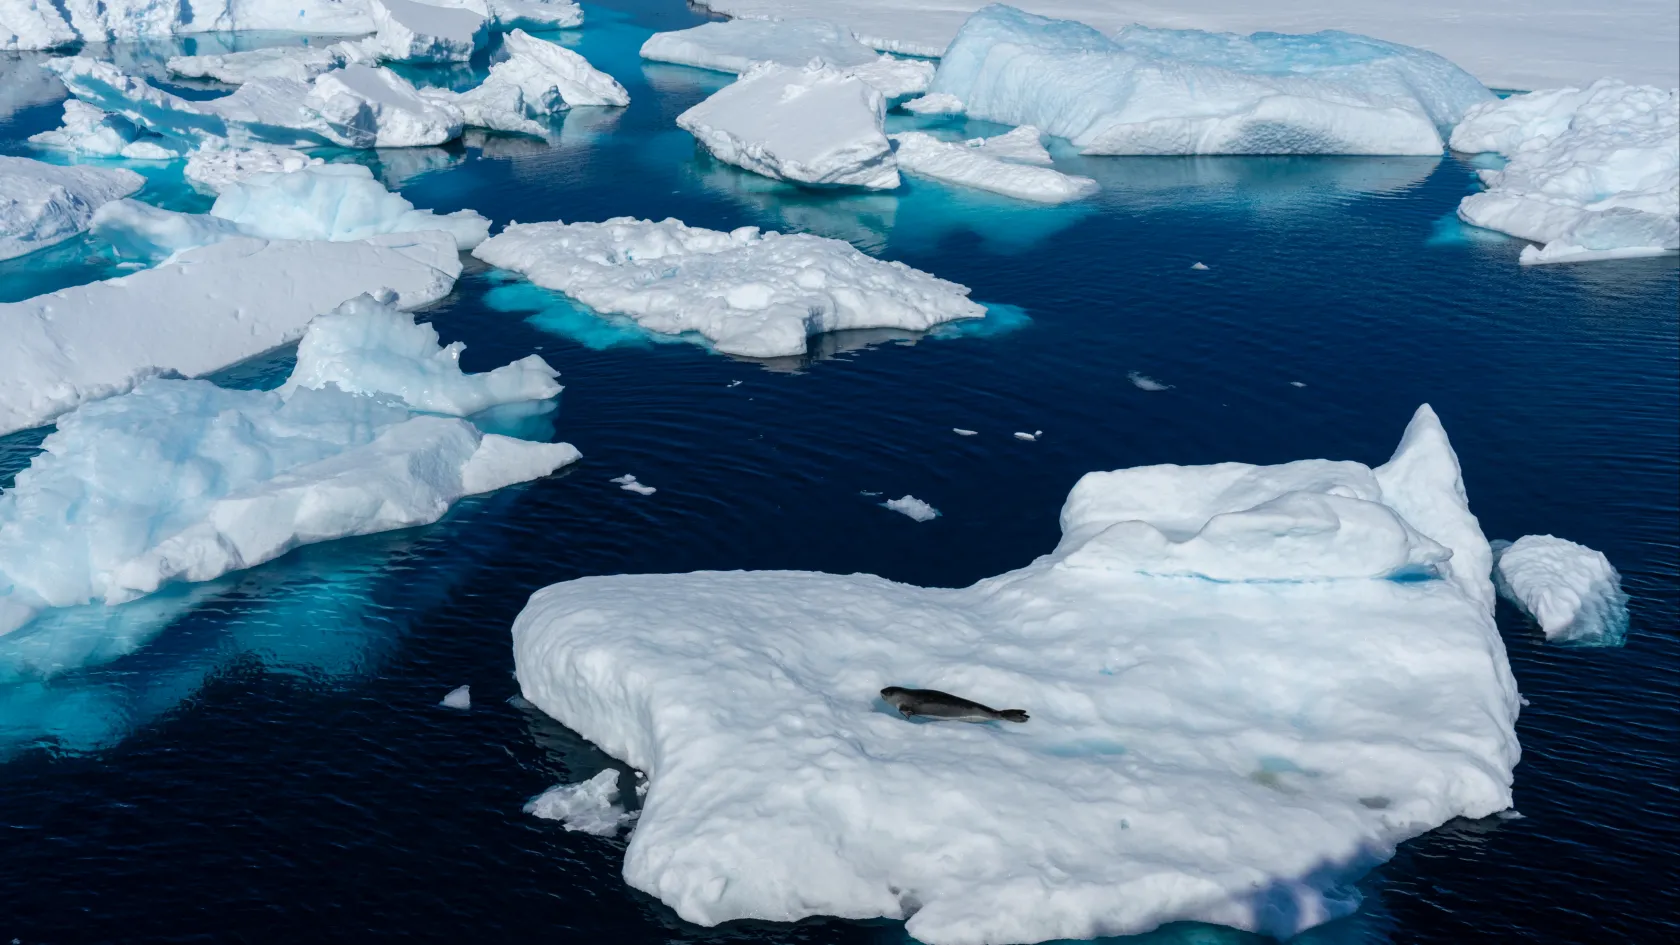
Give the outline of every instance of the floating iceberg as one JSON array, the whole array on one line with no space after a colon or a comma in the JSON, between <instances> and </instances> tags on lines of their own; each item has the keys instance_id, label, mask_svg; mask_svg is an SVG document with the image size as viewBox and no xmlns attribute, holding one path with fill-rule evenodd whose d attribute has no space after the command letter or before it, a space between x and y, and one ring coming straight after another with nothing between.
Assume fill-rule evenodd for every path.
<instances>
[{"instance_id":1,"label":"floating iceberg","mask_svg":"<svg viewBox=\"0 0 1680 945\"><path fill-rule=\"evenodd\" d=\"M60 128L31 135L28 140L36 146L70 153L102 157L119 157L135 160L170 160L179 157L178 153L162 146L157 139L140 140L141 134L130 122L77 99L68 99L63 106L63 124Z\"/></svg>"},{"instance_id":2,"label":"floating iceberg","mask_svg":"<svg viewBox=\"0 0 1680 945\"><path fill-rule=\"evenodd\" d=\"M455 239L441 232L417 232L344 243L233 238L182 253L163 265L112 280L71 288L19 302L0 304L0 380L0 434L42 425L82 403L126 391L145 378L169 371L193 378L299 339L311 318L365 292L392 289L403 308L416 308L448 295L461 268Z\"/></svg>"},{"instance_id":3,"label":"floating iceberg","mask_svg":"<svg viewBox=\"0 0 1680 945\"><path fill-rule=\"evenodd\" d=\"M655 34L642 45L640 55L645 59L742 74L758 63L774 63L800 68L817 61L859 78L893 99L925 90L935 71L932 62L900 59L883 55L858 41L850 31L830 21L805 18L745 19L706 23L689 29Z\"/></svg>"},{"instance_id":4,"label":"floating iceberg","mask_svg":"<svg viewBox=\"0 0 1680 945\"><path fill-rule=\"evenodd\" d=\"M411 318L365 298L351 303L327 321L337 340L314 344L306 332L317 358L321 348L341 344L347 319L378 320L362 336L396 343L388 359L370 344L336 361L340 376L371 397L347 392L330 383L318 390L305 377L279 391L225 390L206 381L150 379L130 392L80 407L60 419L14 487L0 495L0 635L19 628L41 610L103 602L110 606L148 595L171 581L204 581L264 563L300 545L435 522L458 499L549 474L579 456L569 444L536 443L482 432L462 418L438 416L431 411L452 407L428 387L440 383L468 404L522 402L529 391L553 397L552 370L533 391L504 384L505 376L461 375L452 350L439 350L430 330L431 353L415 351ZM410 331L392 330L391 321L409 320Z\"/></svg>"},{"instance_id":5,"label":"floating iceberg","mask_svg":"<svg viewBox=\"0 0 1680 945\"><path fill-rule=\"evenodd\" d=\"M188 182L196 189L217 195L231 185L258 174L281 174L324 164L323 160L292 149L263 145L235 146L222 139L212 139L189 153L183 173Z\"/></svg>"},{"instance_id":6,"label":"floating iceberg","mask_svg":"<svg viewBox=\"0 0 1680 945\"><path fill-rule=\"evenodd\" d=\"M585 782L557 785L525 804L524 811L540 818L561 821L566 830L602 836L615 836L623 824L635 818L617 804L619 773L616 769L606 769Z\"/></svg>"},{"instance_id":7,"label":"floating iceberg","mask_svg":"<svg viewBox=\"0 0 1680 945\"><path fill-rule=\"evenodd\" d=\"M755 226L724 232L688 226L672 218L658 223L622 217L599 223L513 224L479 246L473 255L494 266L518 272L537 285L562 292L600 313L628 316L647 330L667 334L697 333L723 353L762 358L805 354L808 336L845 329L898 328L919 331L956 319L984 317L985 308L967 298L968 289L895 262L875 260L842 241L801 234L761 233Z\"/></svg>"},{"instance_id":8,"label":"floating iceberg","mask_svg":"<svg viewBox=\"0 0 1680 945\"><path fill-rule=\"evenodd\" d=\"M794 68L762 63L677 118L677 122L720 160L768 177L812 185L894 189L901 183L883 127L885 104L882 93L866 83L827 66Z\"/></svg>"},{"instance_id":9,"label":"floating iceberg","mask_svg":"<svg viewBox=\"0 0 1680 945\"><path fill-rule=\"evenodd\" d=\"M395 61L431 62L465 62L470 60L475 50L488 39L488 18L486 13L454 5L424 3L417 0L367 0L377 34L357 45L377 58Z\"/></svg>"},{"instance_id":10,"label":"floating iceberg","mask_svg":"<svg viewBox=\"0 0 1680 945\"><path fill-rule=\"evenodd\" d=\"M904 132L891 136L897 145L894 156L900 168L910 174L1041 203L1061 203L1089 196L1099 189L1097 182L1090 178L1065 174L1047 167L1019 162L1017 154L1034 160L1043 149L1035 129L1023 128L1028 134L1032 151L1021 139L1009 140L1016 132L993 139L976 139L962 143L943 141L923 132ZM994 148L989 142L1003 142Z\"/></svg>"},{"instance_id":11,"label":"floating iceberg","mask_svg":"<svg viewBox=\"0 0 1680 945\"><path fill-rule=\"evenodd\" d=\"M145 181L140 175L130 170L75 166L70 167L51 165L27 158L0 156L0 260L13 258L59 243L86 230L99 206L140 190Z\"/></svg>"},{"instance_id":12,"label":"floating iceberg","mask_svg":"<svg viewBox=\"0 0 1680 945\"><path fill-rule=\"evenodd\" d=\"M1387 465L1309 460L1277 466L1147 467L1084 477L1062 511L1062 544L1026 567L963 589L917 588L866 575L748 572L586 577L537 591L512 628L517 677L526 700L650 778L650 789L623 863L625 880L703 926L744 918L790 922L814 914L908 919L907 933L931 945L1076 939L1137 933L1180 919L1218 923L1285 937L1358 908L1353 882L1405 841L1459 816L1483 817L1510 807L1518 695L1493 618L1489 547L1466 503L1455 456L1434 414L1423 406ZM1379 519L1452 553L1433 578L1326 577L1324 563L1365 536L1393 552L1397 538ZM909 724L878 702L884 685L934 688L1032 713L1025 726ZM1199 540L1229 580L1147 575L1114 538L1146 529L1180 544ZM1230 532L1214 524L1228 515L1251 516L1255 528ZM1234 537L1254 572L1242 573L1223 540ZM1367 507L1336 522L1319 513ZM1369 566L1394 556L1361 552Z\"/></svg>"},{"instance_id":13,"label":"floating iceberg","mask_svg":"<svg viewBox=\"0 0 1680 945\"><path fill-rule=\"evenodd\" d=\"M1031 124L1068 140L1089 154L1440 154L1441 130L1457 123L1469 107L1493 97L1479 82L1437 54L1336 31L1301 36L1261 32L1251 36L1129 27L1112 39L1083 24L1031 15L997 4L977 12L963 27L942 60L930 91L961 99L968 115L1014 125Z\"/></svg>"},{"instance_id":14,"label":"floating iceberg","mask_svg":"<svg viewBox=\"0 0 1680 945\"><path fill-rule=\"evenodd\" d=\"M504 48L510 53L509 58L492 66L484 83L461 94L429 89L427 95L446 100L461 111L467 124L498 131L544 135L550 130L544 121L567 109L579 106L628 106L629 94L614 78L594 68L584 57L559 45L541 40L516 29L504 36Z\"/></svg>"},{"instance_id":15,"label":"floating iceberg","mask_svg":"<svg viewBox=\"0 0 1680 945\"><path fill-rule=\"evenodd\" d=\"M445 707L461 710L467 710L471 708L470 686L462 685L446 694L439 704Z\"/></svg>"},{"instance_id":16,"label":"floating iceberg","mask_svg":"<svg viewBox=\"0 0 1680 945\"><path fill-rule=\"evenodd\" d=\"M1537 621L1548 640L1605 645L1621 645L1628 627L1627 596L1620 590L1619 575L1602 553L1578 544L1548 535L1529 535L1511 543L1495 542L1495 580L1499 593Z\"/></svg>"},{"instance_id":17,"label":"floating iceberg","mask_svg":"<svg viewBox=\"0 0 1680 945\"><path fill-rule=\"evenodd\" d=\"M900 498L888 500L880 504L886 508L898 512L918 522L930 521L940 516L940 512L925 501L908 494Z\"/></svg>"},{"instance_id":18,"label":"floating iceberg","mask_svg":"<svg viewBox=\"0 0 1680 945\"><path fill-rule=\"evenodd\" d=\"M1460 151L1501 153L1509 160L1503 169L1478 171L1488 191L1463 198L1457 213L1463 221L1545 245L1525 247L1519 261L1528 264L1655 255L1680 249L1680 92L1605 79L1583 90L1570 88L1535 92L1485 103L1470 110L1451 135L1451 147Z\"/></svg>"}]
</instances>

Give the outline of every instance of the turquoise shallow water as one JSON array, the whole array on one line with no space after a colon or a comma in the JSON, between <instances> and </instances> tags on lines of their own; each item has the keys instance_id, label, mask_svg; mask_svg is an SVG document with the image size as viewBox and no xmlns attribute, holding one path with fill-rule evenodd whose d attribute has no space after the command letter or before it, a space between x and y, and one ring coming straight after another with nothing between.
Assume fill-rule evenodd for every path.
<instances>
[{"instance_id":1,"label":"turquoise shallow water","mask_svg":"<svg viewBox=\"0 0 1680 945\"><path fill-rule=\"evenodd\" d=\"M590 942L904 942L901 924L830 921L695 928L620 881L622 844L557 830L519 812L527 797L611 762L571 732L515 704L507 628L529 593L549 583L590 574L750 567L864 571L923 585L959 586L1021 565L1054 545L1059 504L1080 473L1141 463L1386 458L1418 403L1437 408L1458 450L1472 504L1490 538L1555 532L1606 552L1632 595L1630 633L1623 649L1560 648L1502 603L1498 618L1524 696L1515 819L1455 823L1410 843L1365 881L1362 913L1304 936L1311 942L1656 941L1674 933L1663 853L1676 843L1680 595L1680 279L1673 258L1523 269L1516 242L1456 225L1452 208L1475 186L1470 158L1061 159L1104 185L1095 200L1062 208L1035 208L912 180L896 194L805 193L712 162L671 122L728 77L637 59L645 35L695 21L679 2L627 1L591 8L588 29L558 35L631 89L629 110L570 114L549 140L475 135L452 147L326 156L363 162L422 208L475 208L497 221L671 216L717 229L746 225L819 233L971 286L1007 330L847 333L818 339L804 358L752 364L603 320L477 264L428 316L477 371L538 350L563 373L560 410L523 428L574 442L586 459L564 475L464 503L437 526L304 549L262 568L156 598L117 625L65 623L55 646L102 648L100 665L49 680L0 676L1 939L41 942L451 939ZM9 300L126 271L96 240L84 239L0 265L0 297ZM0 140L7 153L30 153L21 139L58 122L57 96L13 56ZM167 169L148 168L147 198L183 210L209 206ZM283 351L220 374L226 384L267 387L290 369ZM877 507L875 492L924 497L944 514L923 525ZM42 432L0 437L0 488L26 463ZM1227 930L1177 926L1151 940L1245 942ZM476 708L464 716L435 707L444 692L471 683ZM660 490L644 500L607 481L629 471ZM163 46L120 50L134 68L157 68ZM0 663L15 667L24 641L0 641ZM438 84L472 82L471 73L414 73ZM1068 751L1124 752L1124 745L1068 745ZM895 115L897 126L950 124ZM1140 390L1132 372L1168 387Z\"/></svg>"}]
</instances>

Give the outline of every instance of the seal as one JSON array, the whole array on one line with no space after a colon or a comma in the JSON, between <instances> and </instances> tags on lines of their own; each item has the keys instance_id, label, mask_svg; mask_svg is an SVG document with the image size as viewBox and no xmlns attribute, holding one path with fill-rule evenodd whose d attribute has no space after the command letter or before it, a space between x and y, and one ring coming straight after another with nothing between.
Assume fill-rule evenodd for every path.
<instances>
[{"instance_id":1,"label":"seal","mask_svg":"<svg viewBox=\"0 0 1680 945\"><path fill-rule=\"evenodd\" d=\"M1030 719L1026 711L1018 709L996 710L976 702L936 690L888 687L880 691L882 699L896 708L904 717L923 716L934 719L976 722L999 720L1024 723Z\"/></svg>"}]
</instances>

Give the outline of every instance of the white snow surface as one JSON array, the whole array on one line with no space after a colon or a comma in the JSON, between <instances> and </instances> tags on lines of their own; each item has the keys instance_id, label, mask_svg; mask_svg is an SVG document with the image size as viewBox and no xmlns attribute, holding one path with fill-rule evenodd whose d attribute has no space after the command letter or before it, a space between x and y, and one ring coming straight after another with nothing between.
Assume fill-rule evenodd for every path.
<instances>
[{"instance_id":1,"label":"white snow surface","mask_svg":"<svg viewBox=\"0 0 1680 945\"><path fill-rule=\"evenodd\" d=\"M657 223L622 216L599 223L512 224L474 250L474 255L494 266L518 272L537 285L560 291L601 313L627 316L648 330L668 334L697 333L723 353L762 358L803 355L809 336L843 329L894 328L921 331L952 320L985 316L985 308L967 298L968 289L895 262L873 259L843 241L803 234L782 234L746 227L727 232L691 227L671 218Z\"/></svg>"},{"instance_id":2,"label":"white snow surface","mask_svg":"<svg viewBox=\"0 0 1680 945\"><path fill-rule=\"evenodd\" d=\"M525 804L524 811L540 818L561 821L566 830L602 836L615 836L622 825L633 818L617 802L619 794L619 772L615 769L606 769L584 782L556 785Z\"/></svg>"},{"instance_id":3,"label":"white snow surface","mask_svg":"<svg viewBox=\"0 0 1680 945\"><path fill-rule=\"evenodd\" d=\"M510 57L493 65L483 84L460 94L441 90L427 90L426 95L447 102L461 111L467 124L507 132L543 135L550 130L543 120L575 106L628 106L630 99L627 90L611 76L594 68L584 57L564 47L533 37L516 28L504 37L504 46Z\"/></svg>"},{"instance_id":4,"label":"white snow surface","mask_svg":"<svg viewBox=\"0 0 1680 945\"><path fill-rule=\"evenodd\" d=\"M341 243L233 238L181 253L161 266L0 306L0 393L0 434L42 425L85 402L122 393L147 377L170 371L188 377L199 376L299 339L311 319L364 292L391 289L405 309L428 304L449 294L460 271L458 248L446 233L426 231Z\"/></svg>"},{"instance_id":5,"label":"white snow surface","mask_svg":"<svg viewBox=\"0 0 1680 945\"><path fill-rule=\"evenodd\" d=\"M571 445L530 442L482 432L465 420L418 412L436 401L417 381L434 375L417 364L406 374L366 350L358 360L376 372L348 375L362 394L290 383L278 391L227 390L203 380L156 379L64 415L0 503L0 635L12 631L46 608L132 601L175 581L200 582L274 559L299 545L435 522L457 499L546 475L579 457ZM362 300L336 313L346 319L391 315L393 310ZM497 387L493 378L458 375L453 383ZM389 340L405 340L387 330L369 329ZM398 390L381 389L390 378L400 381Z\"/></svg>"},{"instance_id":6,"label":"white snow surface","mask_svg":"<svg viewBox=\"0 0 1680 945\"><path fill-rule=\"evenodd\" d=\"M1587 87L1546 90L1489 102L1473 108L1451 134L1451 146L1460 151L1497 152L1509 159L1503 169L1478 171L1487 191L1463 198L1457 213L1465 222L1543 244L1524 248L1520 262L1529 264L1661 254L1680 249L1680 91L1628 84L1606 78Z\"/></svg>"},{"instance_id":7,"label":"white snow surface","mask_svg":"<svg viewBox=\"0 0 1680 945\"><path fill-rule=\"evenodd\" d=\"M1618 573L1602 553L1573 542L1549 535L1528 535L1512 543L1496 543L1495 578L1499 593L1535 619L1549 640L1620 645L1628 626L1627 597L1620 589Z\"/></svg>"},{"instance_id":8,"label":"white snow surface","mask_svg":"<svg viewBox=\"0 0 1680 945\"><path fill-rule=\"evenodd\" d=\"M851 31L831 21L805 18L764 20L734 20L707 23L684 30L653 34L640 49L641 58L739 74L748 72L755 64L769 62L800 68L818 61L864 81L890 99L925 91L935 71L932 62L909 60L880 54L857 40Z\"/></svg>"},{"instance_id":9,"label":"white snow surface","mask_svg":"<svg viewBox=\"0 0 1680 945\"><path fill-rule=\"evenodd\" d=\"M455 5L425 3L418 0L366 0L377 33L357 45L382 60L422 62L467 62L477 48L488 39L488 18L486 13Z\"/></svg>"},{"instance_id":10,"label":"white snow surface","mask_svg":"<svg viewBox=\"0 0 1680 945\"><path fill-rule=\"evenodd\" d=\"M924 132L904 132L891 136L896 143L894 155L900 169L910 174L1039 203L1055 204L1080 199L1095 193L1100 187L1092 178L1065 174L1047 167L1023 163L999 155L1015 155L1018 142L1010 142L1002 148L989 150L984 138L962 143L946 142ZM1035 130L1026 128L1031 134L1033 145L1043 152Z\"/></svg>"},{"instance_id":11,"label":"white snow surface","mask_svg":"<svg viewBox=\"0 0 1680 945\"><path fill-rule=\"evenodd\" d=\"M59 128L31 135L28 140L35 146L76 154L103 157L119 157L135 160L171 160L180 155L161 146L158 139L140 140L140 132L129 121L76 99L67 99L63 105L63 125Z\"/></svg>"},{"instance_id":12,"label":"white snow surface","mask_svg":"<svg viewBox=\"0 0 1680 945\"><path fill-rule=\"evenodd\" d=\"M900 513L918 522L930 521L939 516L938 510L926 502L908 494L900 498L888 500L882 503L883 507Z\"/></svg>"},{"instance_id":13,"label":"white snow surface","mask_svg":"<svg viewBox=\"0 0 1680 945\"><path fill-rule=\"evenodd\" d=\"M624 861L625 880L704 926L741 918L788 921L811 915L906 918L908 934L931 945L972 945L1132 934L1180 919L1212 922L1285 937L1358 908L1352 881L1394 852L1395 845L1459 816L1483 817L1510 807L1519 698L1493 618L1489 547L1467 505L1456 459L1435 414L1421 407L1387 465L1308 460L1276 466L1148 467L1085 476L1068 496L1058 548L1021 569L961 589L917 588L866 575L747 571L587 577L536 592L513 626L516 673L525 699L651 779ZM1032 713L1026 726L910 724L878 702L884 685L928 687ZM1371 574L1328 578L1323 562L1368 540L1388 551L1399 529L1454 556L1440 578L1398 581ZM1193 543L1209 556L1191 569L1225 573L1219 581L1159 573L1186 560L1168 546ZM1147 531L1164 538L1152 561L1132 539Z\"/></svg>"},{"instance_id":14,"label":"white snow surface","mask_svg":"<svg viewBox=\"0 0 1680 945\"><path fill-rule=\"evenodd\" d=\"M903 108L915 114L961 114L965 109L964 103L955 96L948 93L929 93L903 103Z\"/></svg>"},{"instance_id":15,"label":"white snow surface","mask_svg":"<svg viewBox=\"0 0 1680 945\"><path fill-rule=\"evenodd\" d=\"M233 184L258 174L273 174L286 173L324 164L323 160L292 149L261 145L235 146L222 139L212 139L189 153L183 174L196 189L213 194L219 194Z\"/></svg>"},{"instance_id":16,"label":"white snow surface","mask_svg":"<svg viewBox=\"0 0 1680 945\"><path fill-rule=\"evenodd\" d=\"M166 61L166 70L176 75L192 78L207 78L234 85L261 78L278 78L307 83L322 74L362 58L360 45L340 42L325 47L309 46L284 46L217 54L172 57Z\"/></svg>"},{"instance_id":17,"label":"white snow surface","mask_svg":"<svg viewBox=\"0 0 1680 945\"><path fill-rule=\"evenodd\" d=\"M59 243L87 230L99 206L140 190L145 180L132 170L81 166L57 166L22 157L0 156L0 260L13 258Z\"/></svg>"},{"instance_id":18,"label":"white snow surface","mask_svg":"<svg viewBox=\"0 0 1680 945\"><path fill-rule=\"evenodd\" d=\"M811 185L893 189L901 184L890 144L883 130L885 100L881 92L862 80L822 64L798 68L766 63L756 65L734 82L678 116L677 124L689 132L718 159L767 177Z\"/></svg>"},{"instance_id":19,"label":"white snow surface","mask_svg":"<svg viewBox=\"0 0 1680 945\"><path fill-rule=\"evenodd\" d=\"M941 61L930 90L963 100L968 115L1014 125L1033 124L1093 154L1440 154L1442 130L1455 124L1470 106L1494 97L1479 82L1439 55L1348 33L1328 32L1303 36L1263 33L1250 36L1128 27L1112 39L1083 24L1034 16L1006 6L990 6L971 17Z\"/></svg>"},{"instance_id":20,"label":"white snow surface","mask_svg":"<svg viewBox=\"0 0 1680 945\"><path fill-rule=\"evenodd\" d=\"M1454 61L1492 87L1523 90L1585 84L1609 74L1630 82L1673 86L1680 83L1680 64L1673 52L1680 43L1680 8L1670 0L1619 0L1613 11L1584 9L1576 0L1491 0L1471 5L1458 0L1423 0L1402 4L1361 0L1275 0L1261 5L1244 0L1017 0L1015 6L1042 15L1078 20L1109 34L1135 23L1155 27L1246 33L1263 30L1297 33L1344 29L1428 50ZM872 48L940 57L969 14L986 5L986 0L695 0L718 13L745 18L818 16L844 23Z\"/></svg>"},{"instance_id":21,"label":"white snow surface","mask_svg":"<svg viewBox=\"0 0 1680 945\"><path fill-rule=\"evenodd\" d=\"M471 709L470 685L462 685L446 694L439 704L449 708L463 710Z\"/></svg>"}]
</instances>

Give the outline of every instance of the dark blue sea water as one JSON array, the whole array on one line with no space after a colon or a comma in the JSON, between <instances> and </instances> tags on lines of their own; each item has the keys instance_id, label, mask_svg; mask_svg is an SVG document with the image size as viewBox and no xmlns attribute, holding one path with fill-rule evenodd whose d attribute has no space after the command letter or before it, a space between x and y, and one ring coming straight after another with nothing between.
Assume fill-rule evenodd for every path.
<instances>
[{"instance_id":1,"label":"dark blue sea water","mask_svg":"<svg viewBox=\"0 0 1680 945\"><path fill-rule=\"evenodd\" d=\"M1097 199L1067 208L1033 208L911 180L899 194L846 196L785 188L708 160L672 120L728 77L636 59L646 34L697 22L680 0L615 0L590 7L587 28L561 36L631 89L628 111L568 117L553 140L476 136L450 147L358 156L422 208L476 208L498 222L633 216L816 232L971 286L976 299L1024 311L1002 332L831 335L798 360L758 365L616 329L476 264L429 318L478 371L539 350L567 384L554 432L586 457L560 476L466 502L435 526L303 549L271 564L153 604L174 614L163 631L116 660L61 677L0 681L0 943L347 941L905 943L899 922L691 925L619 878L623 843L564 831L520 812L526 798L615 763L560 725L515 704L508 626L534 589L582 575L740 568L866 571L921 585L961 586L1021 565L1054 546L1061 499L1082 472L1146 463L1277 462L1316 456L1382 462L1418 403L1437 408L1459 453L1473 508L1490 538L1552 532L1605 551L1633 598L1625 648L1558 647L1503 602L1497 618L1525 698L1514 798L1523 819L1454 823L1414 841L1363 882L1364 910L1301 938L1315 942L1648 942L1680 934L1674 918L1680 727L1680 278L1672 258L1522 269L1516 243L1452 224L1455 203L1475 186L1468 159L1090 159L1071 162L1104 185ZM0 264L0 298L11 299L120 272L93 240ZM57 96L16 57L5 61L4 151L28 154L25 135L58 124ZM945 514L925 525L877 507L861 491L919 495ZM223 373L223 383L265 387L290 369L286 351ZM27 462L43 431L0 438L0 488ZM1232 931L1179 925L1147 941L1249 942ZM147 196L186 210L208 205L160 172ZM644 499L606 481L628 471L660 490ZM167 47L118 50L134 68L156 67ZM444 692L471 684L470 714L438 707ZM1145 392L1129 371L1172 386Z\"/></svg>"}]
</instances>

